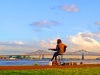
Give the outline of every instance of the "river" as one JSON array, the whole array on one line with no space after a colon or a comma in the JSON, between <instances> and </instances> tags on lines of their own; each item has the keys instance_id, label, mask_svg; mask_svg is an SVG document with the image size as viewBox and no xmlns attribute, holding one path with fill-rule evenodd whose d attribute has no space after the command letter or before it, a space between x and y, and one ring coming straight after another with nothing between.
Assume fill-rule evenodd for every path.
<instances>
[{"instance_id":1,"label":"river","mask_svg":"<svg viewBox=\"0 0 100 75\"><path fill-rule=\"evenodd\" d=\"M21 65L19 66L28 65L34 65L36 63L40 65L48 65L49 61L50 60L0 60L0 66L14 66ZM80 62L83 62L83 64L100 64L100 60L64 60L65 63L70 62L77 62L77 64L80 64Z\"/></svg>"}]
</instances>

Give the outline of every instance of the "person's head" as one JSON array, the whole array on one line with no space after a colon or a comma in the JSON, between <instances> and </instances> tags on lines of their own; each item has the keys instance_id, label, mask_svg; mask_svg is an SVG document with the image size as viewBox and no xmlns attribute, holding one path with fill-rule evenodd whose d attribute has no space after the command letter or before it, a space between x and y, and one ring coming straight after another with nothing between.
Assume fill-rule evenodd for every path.
<instances>
[{"instance_id":1,"label":"person's head","mask_svg":"<svg viewBox=\"0 0 100 75\"><path fill-rule=\"evenodd\" d=\"M57 44L62 43L61 39L57 39Z\"/></svg>"}]
</instances>

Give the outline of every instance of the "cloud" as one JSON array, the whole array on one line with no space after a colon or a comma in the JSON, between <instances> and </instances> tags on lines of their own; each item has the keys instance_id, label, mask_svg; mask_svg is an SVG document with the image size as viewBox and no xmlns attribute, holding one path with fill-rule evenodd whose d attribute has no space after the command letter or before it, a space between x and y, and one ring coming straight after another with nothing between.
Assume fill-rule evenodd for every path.
<instances>
[{"instance_id":1,"label":"cloud","mask_svg":"<svg viewBox=\"0 0 100 75\"><path fill-rule=\"evenodd\" d=\"M37 40L39 41L34 40L26 42L19 41L7 42L0 42L0 54L23 54L33 52L39 50L47 50L48 52L48 48L56 48L57 40L58 39L60 39L60 36L56 36L58 37L50 38L51 39ZM66 40L61 39L64 44L68 45L67 52L72 52L77 51L82 49L92 52L99 52L100 54L100 40L98 42L97 39L94 37L97 37L98 34L98 39L100 39L100 32L99 31L94 33L88 32L90 31L86 31L84 32L80 32L75 35L67 36L66 35Z\"/></svg>"},{"instance_id":2,"label":"cloud","mask_svg":"<svg viewBox=\"0 0 100 75\"><path fill-rule=\"evenodd\" d=\"M11 46L17 46L24 45L24 43L20 41L16 41L12 42L0 42L0 45Z\"/></svg>"},{"instance_id":3,"label":"cloud","mask_svg":"<svg viewBox=\"0 0 100 75\"><path fill-rule=\"evenodd\" d=\"M47 25L47 21L45 20L44 20L37 22L33 22L32 26L33 25L37 27L45 27Z\"/></svg>"},{"instance_id":4,"label":"cloud","mask_svg":"<svg viewBox=\"0 0 100 75\"><path fill-rule=\"evenodd\" d=\"M40 46L40 42L34 41L23 43L24 42L20 42L14 41L16 42L0 42L0 54L26 54L28 52L32 52L38 50L40 48L41 50L41 47L38 46Z\"/></svg>"},{"instance_id":5,"label":"cloud","mask_svg":"<svg viewBox=\"0 0 100 75\"><path fill-rule=\"evenodd\" d=\"M100 26L100 21L94 23L99 26ZM100 27L97 29L100 30Z\"/></svg>"},{"instance_id":6,"label":"cloud","mask_svg":"<svg viewBox=\"0 0 100 75\"><path fill-rule=\"evenodd\" d=\"M99 48L100 50L100 42L99 42L95 39L93 38L94 34L89 32L79 32L78 34L71 36L66 36L66 37L69 41L71 44L76 44L76 46L72 47L70 47L70 49L77 50L83 49L88 51L99 52L100 52Z\"/></svg>"},{"instance_id":7,"label":"cloud","mask_svg":"<svg viewBox=\"0 0 100 75\"><path fill-rule=\"evenodd\" d=\"M43 21L34 22L30 25L34 26L34 29L32 29L36 32L41 32L43 30L47 30L47 28L51 28L50 27L59 25L60 23L56 21L52 20L49 21L45 20L41 20Z\"/></svg>"},{"instance_id":8,"label":"cloud","mask_svg":"<svg viewBox=\"0 0 100 75\"><path fill-rule=\"evenodd\" d=\"M93 37L96 35L98 35L98 33L94 34L96 33L92 33L88 31L84 31L86 32L80 32L75 35L71 36L66 36L66 42L64 39L64 42L62 38L62 40L64 44L68 45L67 51L70 52L72 52L77 51L82 49L92 52L100 52L99 48L100 50L100 41L98 41ZM46 49L49 48L55 48L56 46L56 40L61 37L57 37L52 39L46 40L42 40L41 42L41 46Z\"/></svg>"},{"instance_id":9,"label":"cloud","mask_svg":"<svg viewBox=\"0 0 100 75\"><path fill-rule=\"evenodd\" d=\"M32 52L37 50L37 49L33 47L29 47L25 46L27 47L23 46L3 46L3 48L1 45L0 47L0 54L2 55L9 54L7 55L14 54L26 54L28 52ZM2 48L1 50L1 46Z\"/></svg>"},{"instance_id":10,"label":"cloud","mask_svg":"<svg viewBox=\"0 0 100 75\"><path fill-rule=\"evenodd\" d=\"M60 36L58 36L55 38L46 40L42 40L41 42L41 46L47 49L50 48L56 48L56 45L57 39L60 39Z\"/></svg>"},{"instance_id":11,"label":"cloud","mask_svg":"<svg viewBox=\"0 0 100 75\"><path fill-rule=\"evenodd\" d=\"M23 45L24 43L20 41L15 41L15 44L19 45Z\"/></svg>"},{"instance_id":12,"label":"cloud","mask_svg":"<svg viewBox=\"0 0 100 75\"><path fill-rule=\"evenodd\" d=\"M37 22L33 22L32 25L39 28L46 28L60 24L58 22L53 20L49 21L45 20L44 20Z\"/></svg>"},{"instance_id":13,"label":"cloud","mask_svg":"<svg viewBox=\"0 0 100 75\"><path fill-rule=\"evenodd\" d=\"M60 9L59 8L65 11L70 12L78 12L79 11L79 7L78 9L74 4L71 5L67 4L63 4L65 5L58 6L54 6L50 7L51 10L55 10L56 8Z\"/></svg>"},{"instance_id":14,"label":"cloud","mask_svg":"<svg viewBox=\"0 0 100 75\"><path fill-rule=\"evenodd\" d=\"M96 22L96 24L100 26L100 22Z\"/></svg>"},{"instance_id":15,"label":"cloud","mask_svg":"<svg viewBox=\"0 0 100 75\"><path fill-rule=\"evenodd\" d=\"M93 36L99 38L100 38L100 30L93 32Z\"/></svg>"},{"instance_id":16,"label":"cloud","mask_svg":"<svg viewBox=\"0 0 100 75\"><path fill-rule=\"evenodd\" d=\"M61 9L65 11L72 12L78 12L80 10L74 5L70 5L64 4L66 5L62 5Z\"/></svg>"},{"instance_id":17,"label":"cloud","mask_svg":"<svg viewBox=\"0 0 100 75\"><path fill-rule=\"evenodd\" d=\"M82 33L80 31L79 33L79 37L81 35L83 37L93 37L93 34L87 31Z\"/></svg>"}]
</instances>

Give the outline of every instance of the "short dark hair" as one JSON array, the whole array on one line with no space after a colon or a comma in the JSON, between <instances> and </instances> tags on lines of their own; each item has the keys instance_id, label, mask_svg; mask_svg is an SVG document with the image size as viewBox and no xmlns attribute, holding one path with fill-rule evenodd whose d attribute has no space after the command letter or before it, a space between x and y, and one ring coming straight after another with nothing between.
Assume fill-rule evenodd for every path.
<instances>
[{"instance_id":1,"label":"short dark hair","mask_svg":"<svg viewBox=\"0 0 100 75\"><path fill-rule=\"evenodd\" d=\"M62 42L61 39L57 39L57 44L58 44Z\"/></svg>"}]
</instances>

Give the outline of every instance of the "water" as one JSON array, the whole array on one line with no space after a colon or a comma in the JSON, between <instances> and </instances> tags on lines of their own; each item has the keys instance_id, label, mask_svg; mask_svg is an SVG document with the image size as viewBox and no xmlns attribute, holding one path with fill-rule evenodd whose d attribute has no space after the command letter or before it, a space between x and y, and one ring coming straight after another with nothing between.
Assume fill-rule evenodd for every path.
<instances>
[{"instance_id":1,"label":"water","mask_svg":"<svg viewBox=\"0 0 100 75\"><path fill-rule=\"evenodd\" d=\"M26 65L35 65L33 64L38 63L40 65L48 65L49 64L49 60L0 60L0 66L14 66L21 65L19 66ZM67 62L65 63L70 62L77 62L78 65L79 63L82 62L85 64L100 64L100 60L66 60L63 62Z\"/></svg>"},{"instance_id":2,"label":"water","mask_svg":"<svg viewBox=\"0 0 100 75\"><path fill-rule=\"evenodd\" d=\"M38 63L40 65L46 65L49 61L36 60L0 60L0 66L10 66L23 65L35 65L33 64Z\"/></svg>"}]
</instances>

